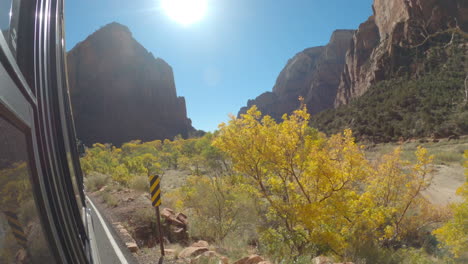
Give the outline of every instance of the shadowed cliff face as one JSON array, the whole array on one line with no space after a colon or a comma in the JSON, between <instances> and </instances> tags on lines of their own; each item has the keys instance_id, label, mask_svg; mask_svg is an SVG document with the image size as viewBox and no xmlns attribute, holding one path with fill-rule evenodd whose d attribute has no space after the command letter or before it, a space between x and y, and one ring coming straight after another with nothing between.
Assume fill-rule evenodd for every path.
<instances>
[{"instance_id":1,"label":"shadowed cliff face","mask_svg":"<svg viewBox=\"0 0 468 264\"><path fill-rule=\"evenodd\" d=\"M327 109L332 108L335 99L340 77L345 61L345 55L351 41L354 31L350 30L338 30L333 33L330 42L326 46L309 48L295 55L287 64L278 77L272 92L267 92L257 97L256 99L248 101L247 106L242 108L238 114L242 114L253 105L256 105L263 114L270 115L279 121L284 113L289 113L298 108L299 104L298 97L303 96L310 112L314 114Z\"/></svg>"},{"instance_id":2,"label":"shadowed cliff face","mask_svg":"<svg viewBox=\"0 0 468 264\"><path fill-rule=\"evenodd\" d=\"M353 38L352 44L346 57L346 64L343 72L338 90L335 106L349 103L352 99L363 95L371 85L380 81L390 79L403 73L412 75L417 73L421 66L414 64L414 58L403 58L402 53L406 50L419 46L423 49L431 48L423 45L430 36L451 28L457 28L462 31L468 32L468 1L464 0L375 0L373 5L374 15L361 25Z\"/></svg>"},{"instance_id":3,"label":"shadowed cliff face","mask_svg":"<svg viewBox=\"0 0 468 264\"><path fill-rule=\"evenodd\" d=\"M163 59L156 58L132 38L131 32L126 27L116 23L112 23L100 29L91 35L84 41L76 45L68 54L68 73L73 111L78 138L88 145L99 142L119 145L130 140L139 139L146 141L160 139L172 138L178 134L185 136L192 130L191 121L187 117L185 99L177 96L172 69Z\"/></svg>"}]
</instances>

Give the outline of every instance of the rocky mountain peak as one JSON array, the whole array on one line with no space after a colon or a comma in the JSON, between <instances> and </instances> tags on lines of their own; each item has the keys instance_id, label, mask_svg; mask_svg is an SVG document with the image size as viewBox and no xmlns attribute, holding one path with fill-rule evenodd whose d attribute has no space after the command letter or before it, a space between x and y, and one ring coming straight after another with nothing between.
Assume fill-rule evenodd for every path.
<instances>
[{"instance_id":1,"label":"rocky mountain peak","mask_svg":"<svg viewBox=\"0 0 468 264\"><path fill-rule=\"evenodd\" d=\"M78 138L87 144L98 142L105 142L117 145L135 139L148 140L172 138L178 134L186 136L192 128L186 112L185 99L177 96L172 67L161 58L156 58L134 39L129 29L125 26L114 22L101 28L79 43L68 53L68 71L72 102Z\"/></svg>"},{"instance_id":2,"label":"rocky mountain peak","mask_svg":"<svg viewBox=\"0 0 468 264\"><path fill-rule=\"evenodd\" d=\"M298 96L303 96L310 112L315 113L333 107L333 103L336 95L336 90L338 86L341 72L345 62L345 55L353 36L354 30L336 30L332 35L329 43L325 46L321 46L308 48L296 54L293 58L289 59L286 65L279 75L271 93L267 92L257 97L256 99L248 101L247 106L240 110L239 114L245 113L248 108L255 104L264 114L270 115L279 121L284 113L290 113L299 106Z\"/></svg>"}]
</instances>

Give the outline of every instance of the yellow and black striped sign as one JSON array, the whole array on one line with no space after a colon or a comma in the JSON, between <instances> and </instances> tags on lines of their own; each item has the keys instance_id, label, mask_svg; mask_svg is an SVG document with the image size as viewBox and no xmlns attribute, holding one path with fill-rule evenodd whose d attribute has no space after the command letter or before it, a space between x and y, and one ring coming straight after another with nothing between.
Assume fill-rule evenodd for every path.
<instances>
[{"instance_id":1,"label":"yellow and black striped sign","mask_svg":"<svg viewBox=\"0 0 468 264\"><path fill-rule=\"evenodd\" d=\"M27 239L20 222L16 214L12 211L7 210L9 211L4 211L5 216L15 238L18 244L25 248L26 248L27 244Z\"/></svg>"},{"instance_id":2,"label":"yellow and black striped sign","mask_svg":"<svg viewBox=\"0 0 468 264\"><path fill-rule=\"evenodd\" d=\"M150 189L152 205L155 207L156 207L160 206L161 202L161 196L160 181L160 177L157 175L153 175L155 176L149 176L150 184Z\"/></svg>"}]
</instances>

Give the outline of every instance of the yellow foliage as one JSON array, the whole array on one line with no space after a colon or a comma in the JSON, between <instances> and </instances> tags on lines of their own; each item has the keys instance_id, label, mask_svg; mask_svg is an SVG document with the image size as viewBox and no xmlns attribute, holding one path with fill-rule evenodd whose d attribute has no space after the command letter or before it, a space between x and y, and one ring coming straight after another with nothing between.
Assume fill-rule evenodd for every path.
<instances>
[{"instance_id":1,"label":"yellow foliage","mask_svg":"<svg viewBox=\"0 0 468 264\"><path fill-rule=\"evenodd\" d=\"M406 235L406 227L410 227L408 213L412 213L411 219L418 216L423 210L422 205L430 207L419 194L430 185L431 159L425 149L419 148L416 153L418 161L412 165L401 160L399 148L373 165L368 161L360 147L355 142L350 129L329 138L308 127L309 115L304 105L290 116L284 114L282 123L276 123L270 116L263 116L254 105L240 118L232 117L228 124L220 124L218 137L214 140L214 145L223 151L231 158L234 169L246 177L248 182L267 203L270 209L269 218L277 224L276 229L280 235L299 254L312 244L323 252L330 251L341 255L352 241L365 240L378 241L385 244L393 244ZM279 237L269 231L268 237Z\"/></svg>"}]
</instances>

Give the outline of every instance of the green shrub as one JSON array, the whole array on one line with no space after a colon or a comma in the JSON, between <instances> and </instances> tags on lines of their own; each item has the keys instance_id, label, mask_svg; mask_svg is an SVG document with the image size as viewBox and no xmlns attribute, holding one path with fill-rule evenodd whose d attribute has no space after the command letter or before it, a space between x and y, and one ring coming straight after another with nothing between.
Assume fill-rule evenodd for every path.
<instances>
[{"instance_id":1,"label":"green shrub","mask_svg":"<svg viewBox=\"0 0 468 264\"><path fill-rule=\"evenodd\" d=\"M133 215L133 220L136 222L146 224L155 223L156 221L155 211L154 211L152 207L146 207L144 208L138 208Z\"/></svg>"},{"instance_id":2,"label":"green shrub","mask_svg":"<svg viewBox=\"0 0 468 264\"><path fill-rule=\"evenodd\" d=\"M179 193L184 208L186 208L190 221L189 234L194 237L210 241L223 241L227 236L235 234L240 235L251 235L255 236L256 225L259 220L258 215L255 198L242 188L242 185L238 182L241 178L234 176L213 177L203 176L189 176L185 184Z\"/></svg>"},{"instance_id":3,"label":"green shrub","mask_svg":"<svg viewBox=\"0 0 468 264\"><path fill-rule=\"evenodd\" d=\"M103 202L104 202L110 207L115 207L117 206L119 202L117 198L113 195L111 193L107 193L107 192L102 195Z\"/></svg>"},{"instance_id":4,"label":"green shrub","mask_svg":"<svg viewBox=\"0 0 468 264\"><path fill-rule=\"evenodd\" d=\"M148 192L149 190L149 181L147 176L139 175L130 179L129 183L129 187L134 190L142 192Z\"/></svg>"},{"instance_id":5,"label":"green shrub","mask_svg":"<svg viewBox=\"0 0 468 264\"><path fill-rule=\"evenodd\" d=\"M95 172L91 172L84 178L84 182L85 186L88 191L93 192L99 190L108 184L110 180L110 176L101 173Z\"/></svg>"}]
</instances>

